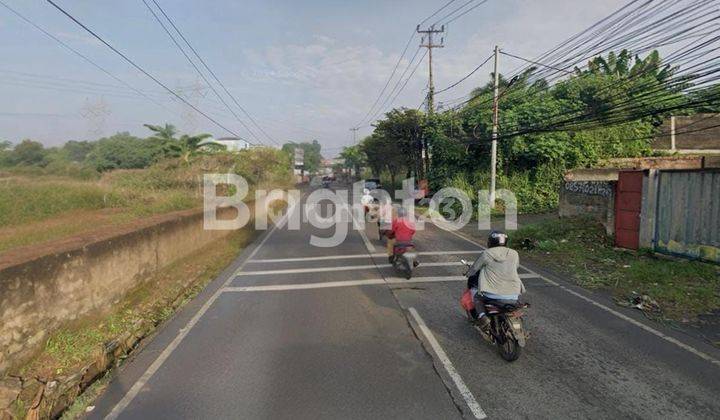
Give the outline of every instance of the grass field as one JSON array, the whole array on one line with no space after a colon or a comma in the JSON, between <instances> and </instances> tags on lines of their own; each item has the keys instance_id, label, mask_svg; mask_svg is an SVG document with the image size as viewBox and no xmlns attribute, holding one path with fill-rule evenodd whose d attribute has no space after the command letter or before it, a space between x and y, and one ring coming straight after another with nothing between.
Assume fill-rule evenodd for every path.
<instances>
[{"instance_id":1,"label":"grass field","mask_svg":"<svg viewBox=\"0 0 720 420\"><path fill-rule=\"evenodd\" d=\"M47 175L41 171L34 173L28 168L0 173L0 253L19 247L42 243L155 215L202 206L201 182L203 173L218 173L233 172L245 176L251 184L251 194L254 187L266 185L283 188L291 186L290 170L271 159L275 156L265 151L249 151L244 155L227 154L198 157L190 163L175 161L165 161L146 169L138 170L118 170L105 173L98 177L74 177Z\"/></svg>"},{"instance_id":2,"label":"grass field","mask_svg":"<svg viewBox=\"0 0 720 420\"><path fill-rule=\"evenodd\" d=\"M651 308L656 302L660 311L647 315L678 320L688 320L720 309L720 267L698 261L674 260L659 258L649 253L635 253L613 248L612 238L606 236L602 225L595 221L584 219L554 219L524 226L511 234L511 243L514 248L520 248L524 258L528 258L556 271L571 275L579 285L590 288L602 288L611 291L620 304L629 304L633 297L647 296L651 299L643 299L645 306Z\"/></svg>"},{"instance_id":3,"label":"grass field","mask_svg":"<svg viewBox=\"0 0 720 420\"><path fill-rule=\"evenodd\" d=\"M9 182L3 182L0 177L0 253L15 248L49 241L134 220L151 215L201 206L201 201L195 191L185 189L143 190L124 187L98 181L80 181L67 179L35 177L37 178L16 178Z\"/></svg>"}]
</instances>

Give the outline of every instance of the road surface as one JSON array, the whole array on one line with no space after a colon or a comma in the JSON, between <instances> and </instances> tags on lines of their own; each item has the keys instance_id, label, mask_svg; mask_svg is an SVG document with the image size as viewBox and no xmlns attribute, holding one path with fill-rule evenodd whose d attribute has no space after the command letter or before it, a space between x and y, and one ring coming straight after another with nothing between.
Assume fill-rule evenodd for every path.
<instances>
[{"instance_id":1,"label":"road surface","mask_svg":"<svg viewBox=\"0 0 720 420\"><path fill-rule=\"evenodd\" d=\"M411 418L415 419L492 418L718 418L720 407L720 353L714 347L648 321L632 311L615 306L604 297L575 287L538 267L523 267L522 274L532 306L525 321L531 336L521 358L513 363L504 362L493 347L481 341L462 315L457 302L464 285L457 257L474 258L482 248L470 238L429 225L415 236L422 263L411 280L400 279L387 262L376 228L370 225L363 231L351 230L343 244L329 249L309 246L310 235L329 237L332 231L315 228L305 222L298 231L279 227L266 232L202 293L175 316L119 372L88 417L129 419L198 418Z\"/></svg>"}]
</instances>

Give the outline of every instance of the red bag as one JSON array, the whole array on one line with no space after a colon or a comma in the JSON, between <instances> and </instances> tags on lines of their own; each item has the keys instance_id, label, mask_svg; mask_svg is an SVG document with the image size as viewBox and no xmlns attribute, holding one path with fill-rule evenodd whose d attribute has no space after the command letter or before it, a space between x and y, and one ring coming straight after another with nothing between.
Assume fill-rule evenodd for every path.
<instances>
[{"instance_id":1,"label":"red bag","mask_svg":"<svg viewBox=\"0 0 720 420\"><path fill-rule=\"evenodd\" d=\"M470 289L467 289L463 294L460 300L460 303L463 308L467 311L469 311L475 308L474 301Z\"/></svg>"}]
</instances>

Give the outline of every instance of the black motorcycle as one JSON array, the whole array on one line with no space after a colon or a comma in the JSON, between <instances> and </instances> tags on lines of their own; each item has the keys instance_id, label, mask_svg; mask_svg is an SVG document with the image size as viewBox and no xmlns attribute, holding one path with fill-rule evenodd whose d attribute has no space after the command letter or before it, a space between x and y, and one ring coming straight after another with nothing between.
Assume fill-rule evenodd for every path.
<instances>
[{"instance_id":1,"label":"black motorcycle","mask_svg":"<svg viewBox=\"0 0 720 420\"><path fill-rule=\"evenodd\" d=\"M527 335L524 328L522 318L524 314L524 309L530 307L529 303L524 303L512 301L496 300L483 298L485 309L485 313L490 321L489 326L484 329L477 325L469 310L465 309L468 318L472 324L479 332L483 339L492 344L497 346L500 354L503 359L509 362L517 360L520 356L522 347L525 347ZM460 260L469 269L473 265L469 261Z\"/></svg>"}]
</instances>

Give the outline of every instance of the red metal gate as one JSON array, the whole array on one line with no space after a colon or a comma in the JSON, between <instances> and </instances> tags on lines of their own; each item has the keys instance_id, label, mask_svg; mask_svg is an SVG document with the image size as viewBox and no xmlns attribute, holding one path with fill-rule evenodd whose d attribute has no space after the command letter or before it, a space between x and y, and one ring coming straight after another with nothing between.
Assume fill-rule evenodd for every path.
<instances>
[{"instance_id":1,"label":"red metal gate","mask_svg":"<svg viewBox=\"0 0 720 420\"><path fill-rule=\"evenodd\" d=\"M641 211L643 176L643 171L625 171L619 173L619 177L616 190L615 205L615 244L619 247L631 249L638 249L639 245L640 215Z\"/></svg>"}]
</instances>

